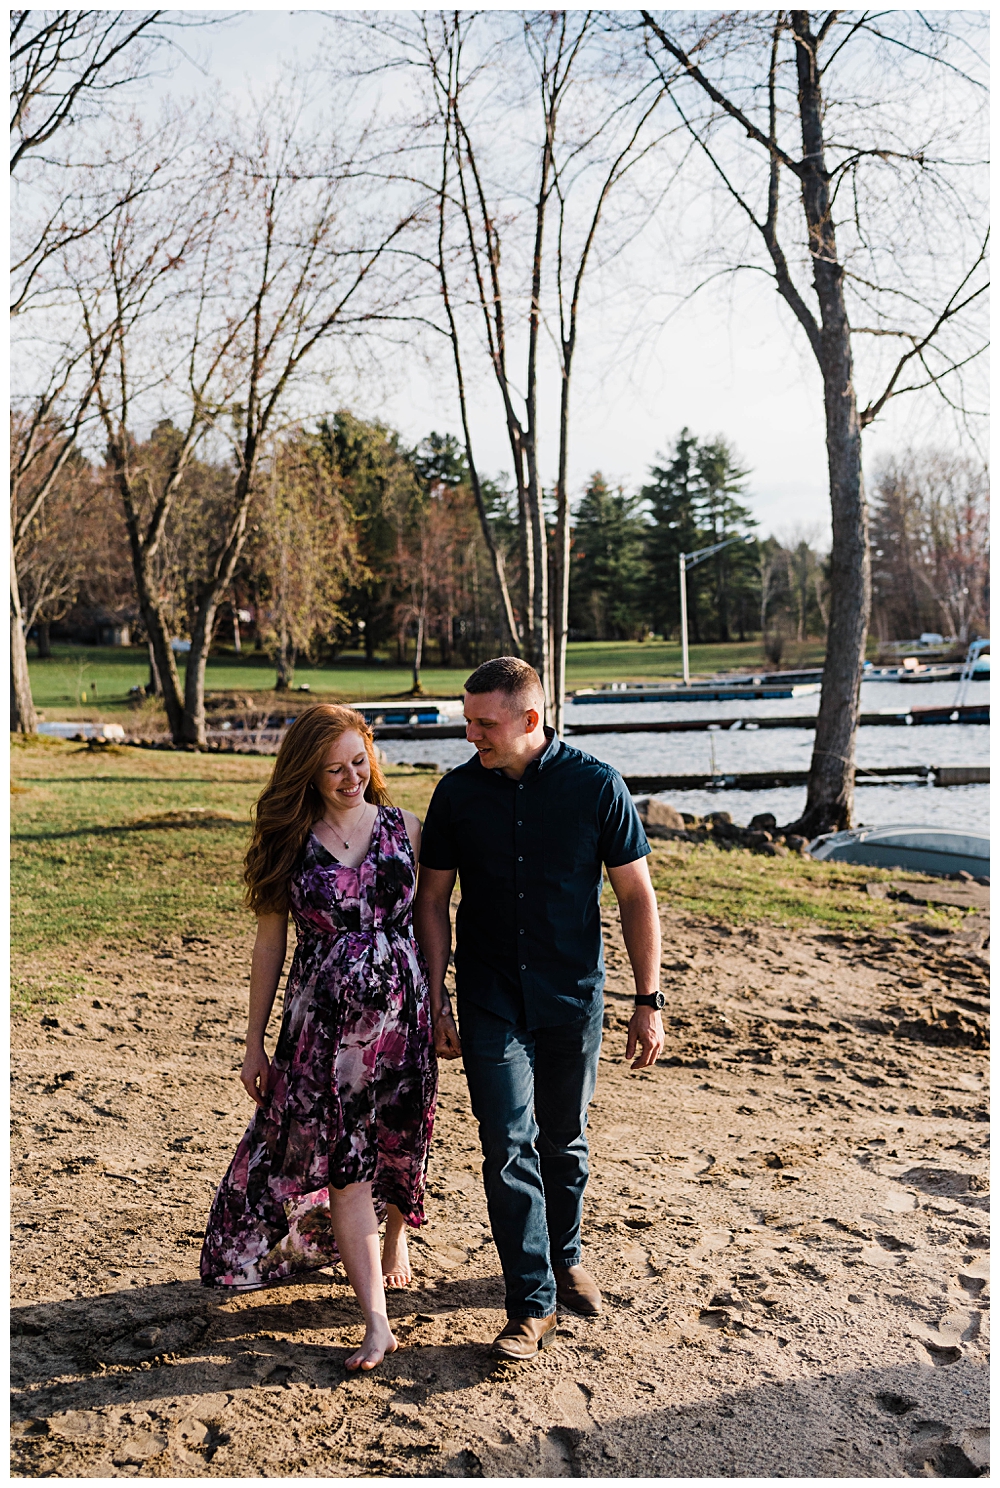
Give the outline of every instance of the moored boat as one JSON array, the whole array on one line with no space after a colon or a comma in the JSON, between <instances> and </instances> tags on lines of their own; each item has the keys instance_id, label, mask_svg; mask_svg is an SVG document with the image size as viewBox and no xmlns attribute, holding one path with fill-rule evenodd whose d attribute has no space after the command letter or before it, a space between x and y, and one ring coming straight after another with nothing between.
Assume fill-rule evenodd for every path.
<instances>
[{"instance_id":1,"label":"moored boat","mask_svg":"<svg viewBox=\"0 0 1000 1488\"><path fill-rule=\"evenodd\" d=\"M863 827L822 835L810 844L809 851L813 858L944 875L951 875L964 871L979 879L990 877L990 839L986 835L958 832L936 827L902 824L897 826Z\"/></svg>"}]
</instances>

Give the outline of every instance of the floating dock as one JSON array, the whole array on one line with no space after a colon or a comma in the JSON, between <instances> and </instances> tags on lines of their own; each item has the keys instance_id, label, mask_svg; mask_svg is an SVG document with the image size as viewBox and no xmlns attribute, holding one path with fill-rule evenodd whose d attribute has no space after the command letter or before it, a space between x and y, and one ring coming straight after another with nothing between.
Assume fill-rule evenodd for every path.
<instances>
[{"instance_id":1,"label":"floating dock","mask_svg":"<svg viewBox=\"0 0 1000 1488\"><path fill-rule=\"evenodd\" d=\"M808 785L809 771L771 771L739 774L625 775L624 782L631 795L655 794L666 791L702 790L706 789L759 791ZM857 786L923 780L930 784L943 786L977 784L989 784L989 766L942 767L916 765L857 769L855 782Z\"/></svg>"},{"instance_id":2,"label":"floating dock","mask_svg":"<svg viewBox=\"0 0 1000 1488\"><path fill-rule=\"evenodd\" d=\"M578 704L615 704L630 703L753 700L785 699L814 694L820 690L820 682L816 682L757 685L754 679L748 679L747 683L692 684L688 687L680 686L648 687L592 692L578 692L572 696L572 702Z\"/></svg>"},{"instance_id":3,"label":"floating dock","mask_svg":"<svg viewBox=\"0 0 1000 1488\"><path fill-rule=\"evenodd\" d=\"M620 722L566 723L564 736L608 734L676 733L707 731L749 731L782 728L816 729L816 715L746 718L735 715L720 719L653 720ZM948 709L933 708L863 714L859 717L859 727L959 723L988 725L990 721L989 703ZM432 722L420 723L379 721L379 715L372 710L374 716L369 719L376 738L409 740L424 739L449 739L466 737L464 722Z\"/></svg>"}]
</instances>

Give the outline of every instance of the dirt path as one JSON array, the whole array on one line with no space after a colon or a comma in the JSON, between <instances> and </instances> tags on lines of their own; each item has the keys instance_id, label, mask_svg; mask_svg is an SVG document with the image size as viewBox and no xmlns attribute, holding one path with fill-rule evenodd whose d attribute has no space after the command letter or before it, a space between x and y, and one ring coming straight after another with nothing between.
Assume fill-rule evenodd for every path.
<instances>
[{"instance_id":1,"label":"dirt path","mask_svg":"<svg viewBox=\"0 0 1000 1488\"><path fill-rule=\"evenodd\" d=\"M196 1285L198 1249L209 1200L250 1112L237 1081L249 942L192 941L125 963L110 952L83 969L96 992L14 1025L14 1474L18 1476L979 1476L986 1463L986 1311L985 1052L985 961L958 942L854 940L777 930L731 931L666 917L665 984L672 990L665 1061L651 1073L630 1077L622 1060L628 987L620 938L609 933L608 1031L593 1115L593 1171L585 1220L585 1258L605 1290L606 1312L594 1321L563 1317L558 1347L527 1366L493 1365L486 1345L502 1324L502 1293L481 1190L477 1142L460 1067L445 1066L425 1228L413 1246L417 1284L389 1301L402 1347L372 1378L345 1379L341 1362L360 1336L354 1301L338 1274L231 1299Z\"/></svg>"}]
</instances>

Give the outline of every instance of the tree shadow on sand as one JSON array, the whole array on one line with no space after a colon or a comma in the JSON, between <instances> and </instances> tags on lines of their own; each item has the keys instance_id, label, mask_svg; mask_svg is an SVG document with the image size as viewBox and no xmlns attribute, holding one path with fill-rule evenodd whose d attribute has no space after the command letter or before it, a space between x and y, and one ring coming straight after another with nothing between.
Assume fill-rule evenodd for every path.
<instances>
[{"instance_id":1,"label":"tree shadow on sand","mask_svg":"<svg viewBox=\"0 0 1000 1488\"><path fill-rule=\"evenodd\" d=\"M286 1383L293 1377L325 1387L344 1379L343 1361L357 1344L311 1345L287 1341L304 1331L352 1332L360 1339L361 1317L357 1302L341 1275L316 1272L256 1292L232 1293L184 1281L14 1308L11 1314L13 1417L75 1408L74 1397L86 1395L90 1409L104 1403L152 1400L161 1396L209 1393L267 1382ZM499 1276L420 1284L387 1293L388 1313L401 1342L421 1342L410 1335L457 1314L502 1309L503 1285ZM490 1370L487 1331L480 1346L466 1344L473 1377ZM399 1364L393 1357L383 1365L383 1373Z\"/></svg>"},{"instance_id":2,"label":"tree shadow on sand","mask_svg":"<svg viewBox=\"0 0 1000 1488\"><path fill-rule=\"evenodd\" d=\"M574 1342L583 1320L574 1319L557 1348L511 1374L489 1354L489 1342L503 1308L500 1277L431 1280L389 1295L389 1310L402 1347L377 1370L377 1383L430 1419L446 1413L462 1435L398 1443L384 1460L374 1449L365 1474L473 1477L976 1477L984 1475L988 1386L983 1366L967 1355L936 1365L904 1361L879 1368L823 1371L781 1381L748 1361L746 1388L722 1385L710 1398L681 1405L657 1400L672 1373L684 1368L685 1350L673 1350L651 1379L649 1365L638 1382L630 1369L588 1368ZM21 1458L18 1475L32 1476L33 1455L59 1448L64 1423L92 1422L104 1410L106 1432L126 1431L109 1421L139 1407L161 1420L182 1413L216 1423L212 1430L239 1430L249 1392L301 1388L304 1409L310 1391L333 1392L351 1416L369 1393L368 1377L345 1376L344 1360L360 1338L360 1315L350 1290L336 1274L315 1273L263 1291L233 1295L185 1281L15 1308L12 1314L12 1425ZM512 1432L493 1410L468 1405L497 1373L530 1396L531 1409ZM302 1441L309 1467L295 1466L294 1475L338 1471L325 1449ZM302 1332L328 1332L338 1341L303 1342ZM74 1475L70 1448L54 1475Z\"/></svg>"}]
</instances>

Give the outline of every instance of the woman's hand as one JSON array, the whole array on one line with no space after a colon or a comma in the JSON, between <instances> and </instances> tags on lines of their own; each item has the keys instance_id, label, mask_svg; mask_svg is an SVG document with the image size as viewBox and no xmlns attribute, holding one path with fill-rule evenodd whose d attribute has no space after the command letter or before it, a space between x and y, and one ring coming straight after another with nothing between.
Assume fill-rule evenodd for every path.
<instances>
[{"instance_id":1,"label":"woman's hand","mask_svg":"<svg viewBox=\"0 0 1000 1488\"><path fill-rule=\"evenodd\" d=\"M451 1059L461 1057L461 1046L458 1032L449 1003L445 1003L433 1016L434 1046L438 1058Z\"/></svg>"},{"instance_id":2,"label":"woman's hand","mask_svg":"<svg viewBox=\"0 0 1000 1488\"><path fill-rule=\"evenodd\" d=\"M248 1048L240 1074L240 1080L249 1095L259 1108L264 1106L269 1082L270 1065L262 1044L259 1048L252 1049Z\"/></svg>"}]
</instances>

